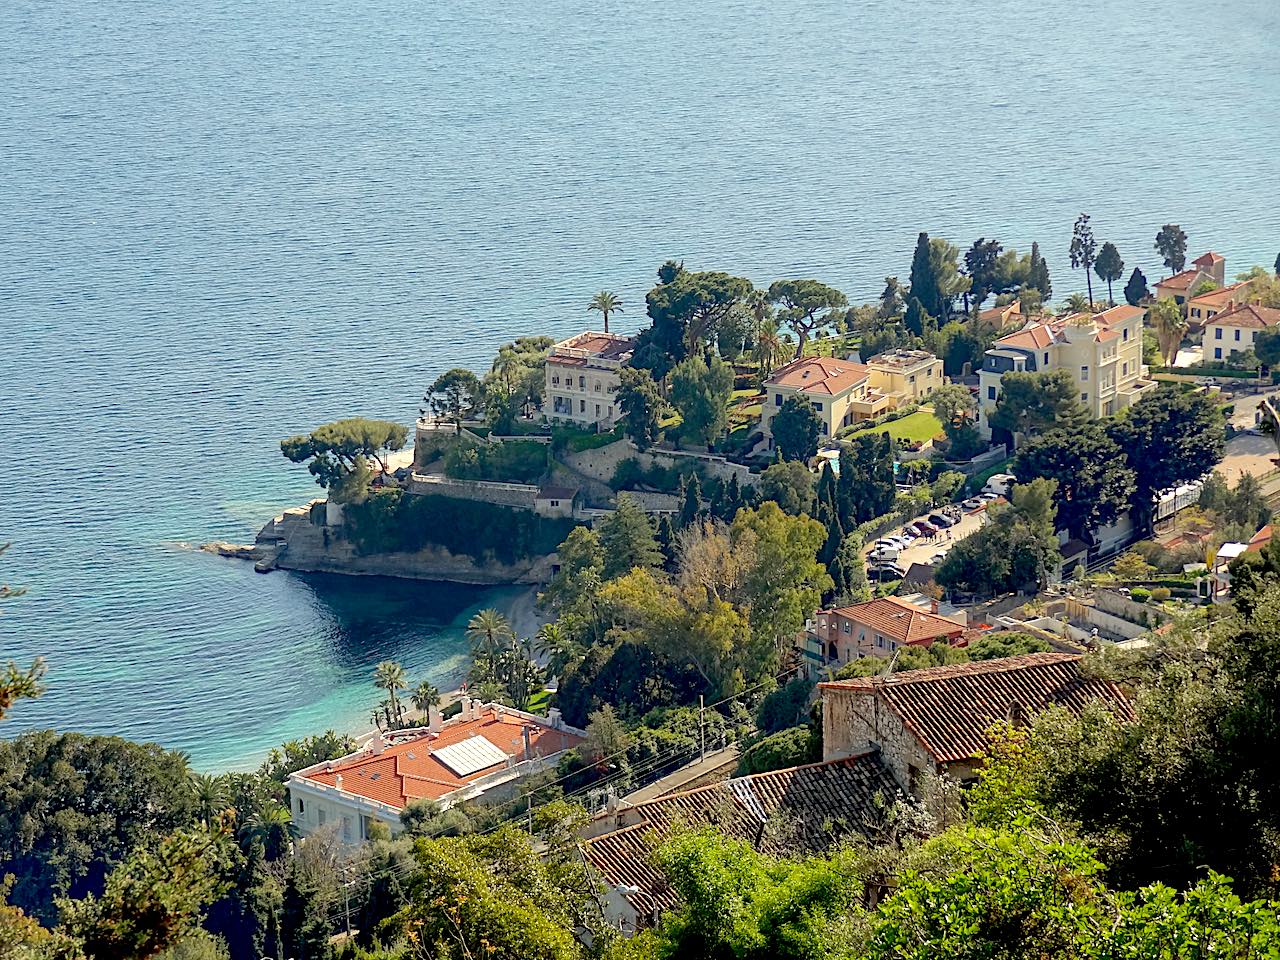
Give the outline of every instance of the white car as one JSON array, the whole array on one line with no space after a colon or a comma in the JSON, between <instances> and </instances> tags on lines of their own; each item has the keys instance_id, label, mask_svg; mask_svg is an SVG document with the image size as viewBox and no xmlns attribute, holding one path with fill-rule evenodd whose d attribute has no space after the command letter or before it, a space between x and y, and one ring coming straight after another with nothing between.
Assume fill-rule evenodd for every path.
<instances>
[{"instance_id":1,"label":"white car","mask_svg":"<svg viewBox=\"0 0 1280 960\"><path fill-rule=\"evenodd\" d=\"M942 562L946 557L946 552L937 552L929 560L930 565L936 565Z\"/></svg>"},{"instance_id":2,"label":"white car","mask_svg":"<svg viewBox=\"0 0 1280 960\"><path fill-rule=\"evenodd\" d=\"M876 541L872 546L877 549L883 547L887 547L900 550L910 545L912 539L898 535L893 535L882 538Z\"/></svg>"}]
</instances>

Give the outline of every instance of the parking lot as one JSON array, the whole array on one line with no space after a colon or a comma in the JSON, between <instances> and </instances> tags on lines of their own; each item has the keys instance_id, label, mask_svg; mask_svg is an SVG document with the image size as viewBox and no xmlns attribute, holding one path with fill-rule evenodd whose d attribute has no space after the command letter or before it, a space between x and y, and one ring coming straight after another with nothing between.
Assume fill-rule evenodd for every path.
<instances>
[{"instance_id":1,"label":"parking lot","mask_svg":"<svg viewBox=\"0 0 1280 960\"><path fill-rule=\"evenodd\" d=\"M895 563L905 571L914 563L929 564L935 555L946 552L956 543L980 529L987 521L986 505L974 510L964 510L960 522L930 538L915 539L907 548L901 550ZM874 562L869 560L868 565L869 575L876 579L871 572ZM926 520L929 514L922 514L917 520ZM901 527L891 532L897 534L903 532ZM874 548L873 544L867 550L868 555Z\"/></svg>"}]
</instances>

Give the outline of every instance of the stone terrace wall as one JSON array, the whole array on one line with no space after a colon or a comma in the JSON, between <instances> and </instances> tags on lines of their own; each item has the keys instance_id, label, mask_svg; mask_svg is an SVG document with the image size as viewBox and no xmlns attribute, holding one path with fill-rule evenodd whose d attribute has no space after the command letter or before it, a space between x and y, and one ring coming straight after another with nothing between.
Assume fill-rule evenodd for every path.
<instances>
[{"instance_id":1,"label":"stone terrace wall","mask_svg":"<svg viewBox=\"0 0 1280 960\"><path fill-rule=\"evenodd\" d=\"M731 475L736 475L740 484L753 485L759 480L747 467L715 456L684 451L651 450L641 453L631 441L624 439L600 448L562 455L561 459L574 470L596 480L607 483L612 479L619 463L626 459L634 459L647 469L657 462L668 468L680 462L691 460L698 462L706 474L727 480Z\"/></svg>"},{"instance_id":2,"label":"stone terrace wall","mask_svg":"<svg viewBox=\"0 0 1280 960\"><path fill-rule=\"evenodd\" d=\"M434 494L531 510L534 506L538 487L532 485L456 479L436 474L420 474L414 473L407 488L410 494Z\"/></svg>"}]
</instances>

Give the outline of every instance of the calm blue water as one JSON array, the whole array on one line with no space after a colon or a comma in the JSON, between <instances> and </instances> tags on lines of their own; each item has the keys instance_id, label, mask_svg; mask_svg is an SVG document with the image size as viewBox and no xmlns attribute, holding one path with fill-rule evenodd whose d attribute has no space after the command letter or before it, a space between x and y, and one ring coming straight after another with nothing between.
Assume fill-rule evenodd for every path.
<instances>
[{"instance_id":1,"label":"calm blue water","mask_svg":"<svg viewBox=\"0 0 1280 960\"><path fill-rule=\"evenodd\" d=\"M1181 222L1195 254L1209 246L1226 255L1231 273L1280 253L1280 6L1272 0L1227 0L1212 7L1168 0L818 0L804 4L698 0L683 4L345 0L165 0L8 0L0 45L0 449L0 541L13 540L1 577L31 589L0 618L0 657L46 654L52 669L48 696L15 712L4 732L45 724L158 739L211 768L245 761L286 736L359 722L378 697L367 685L371 664L389 655L438 680L459 669L460 624L489 594L460 588L254 575L248 566L195 554L176 543L247 538L273 511L317 494L307 474L279 457L277 439L349 413L411 420L424 386L446 366L484 364L500 341L525 333L567 334L585 324L584 301L602 286L620 292L635 325L656 265L669 256L767 281L783 275L816 275L870 300L888 272L905 277L918 229L964 242L992 234L1020 248L1040 240L1060 297L1084 284L1065 267L1070 225L1080 211L1153 279L1161 271L1150 242L1162 222Z\"/></svg>"}]
</instances>

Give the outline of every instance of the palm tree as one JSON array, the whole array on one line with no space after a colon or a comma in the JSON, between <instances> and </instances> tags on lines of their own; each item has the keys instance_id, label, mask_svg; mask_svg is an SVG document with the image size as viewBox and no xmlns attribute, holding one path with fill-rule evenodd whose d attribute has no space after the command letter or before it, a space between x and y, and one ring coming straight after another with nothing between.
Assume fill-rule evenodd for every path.
<instances>
[{"instance_id":1,"label":"palm tree","mask_svg":"<svg viewBox=\"0 0 1280 960\"><path fill-rule=\"evenodd\" d=\"M523 365L518 356L512 352L503 350L499 352L492 365L492 371L503 384L508 399L512 395L513 389L512 380L513 376Z\"/></svg>"},{"instance_id":2,"label":"palm tree","mask_svg":"<svg viewBox=\"0 0 1280 960\"><path fill-rule=\"evenodd\" d=\"M538 634L533 641L533 648L547 663L547 673L556 678L563 673L565 668L579 659L582 655L582 649L559 623L544 623L538 630Z\"/></svg>"},{"instance_id":3,"label":"palm tree","mask_svg":"<svg viewBox=\"0 0 1280 960\"><path fill-rule=\"evenodd\" d=\"M1074 292L1068 298L1066 302L1067 307L1074 313L1078 313L1091 312L1091 302L1085 294L1078 292Z\"/></svg>"},{"instance_id":4,"label":"palm tree","mask_svg":"<svg viewBox=\"0 0 1280 960\"><path fill-rule=\"evenodd\" d=\"M768 291L754 287L744 302L754 318L753 341L759 344L762 329L772 310L772 305L768 298Z\"/></svg>"},{"instance_id":5,"label":"palm tree","mask_svg":"<svg viewBox=\"0 0 1280 960\"><path fill-rule=\"evenodd\" d=\"M592 298L587 308L589 312L602 312L605 333L609 333L609 317L611 313L624 313L622 301L614 293L607 291L601 291Z\"/></svg>"},{"instance_id":6,"label":"palm tree","mask_svg":"<svg viewBox=\"0 0 1280 960\"><path fill-rule=\"evenodd\" d=\"M1149 308L1148 318L1157 336L1162 353L1168 366L1173 366L1178 348L1189 329L1188 323L1179 306L1170 297L1159 300Z\"/></svg>"},{"instance_id":7,"label":"palm tree","mask_svg":"<svg viewBox=\"0 0 1280 960\"><path fill-rule=\"evenodd\" d=\"M406 688L408 684L403 666L398 662L387 660L377 664L374 671L376 686L388 692L391 709L391 715L388 719L391 727L398 725L400 717L400 709L396 691Z\"/></svg>"},{"instance_id":8,"label":"palm tree","mask_svg":"<svg viewBox=\"0 0 1280 960\"><path fill-rule=\"evenodd\" d=\"M194 794L200 818L205 823L212 824L217 815L225 810L230 804L230 791L225 777L194 773L189 776L189 783Z\"/></svg>"},{"instance_id":9,"label":"palm tree","mask_svg":"<svg viewBox=\"0 0 1280 960\"><path fill-rule=\"evenodd\" d=\"M760 374L762 382L770 376L774 368L785 359L787 349L779 334L779 329L775 322L766 321L761 326L757 340L757 356L760 367Z\"/></svg>"},{"instance_id":10,"label":"palm tree","mask_svg":"<svg viewBox=\"0 0 1280 960\"><path fill-rule=\"evenodd\" d=\"M423 681L412 691L411 700L416 710L426 711L440 703L441 699L440 693L437 687L427 681Z\"/></svg>"},{"instance_id":11,"label":"palm tree","mask_svg":"<svg viewBox=\"0 0 1280 960\"><path fill-rule=\"evenodd\" d=\"M274 860L287 851L292 842L299 834L289 810L281 804L271 801L258 809L244 821L240 834L251 843L261 842L266 860Z\"/></svg>"},{"instance_id":12,"label":"palm tree","mask_svg":"<svg viewBox=\"0 0 1280 960\"><path fill-rule=\"evenodd\" d=\"M515 638L514 633L507 619L495 608L485 608L476 613L468 623L465 637L472 644L473 654L478 658L483 658L493 663L505 649L510 647Z\"/></svg>"}]
</instances>

